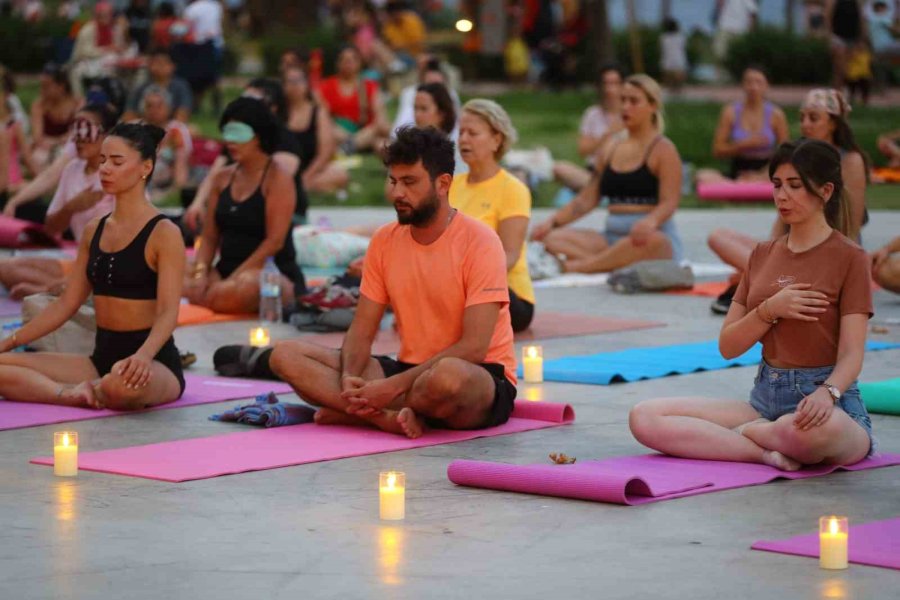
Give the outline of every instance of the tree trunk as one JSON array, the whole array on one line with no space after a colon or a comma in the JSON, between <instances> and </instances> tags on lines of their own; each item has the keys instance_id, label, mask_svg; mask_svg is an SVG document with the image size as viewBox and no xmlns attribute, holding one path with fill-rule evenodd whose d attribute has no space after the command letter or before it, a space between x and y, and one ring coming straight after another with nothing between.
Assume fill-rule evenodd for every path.
<instances>
[{"instance_id":1,"label":"tree trunk","mask_svg":"<svg viewBox=\"0 0 900 600\"><path fill-rule=\"evenodd\" d=\"M660 0L660 11L661 23L672 16L672 4L671 0Z\"/></svg>"},{"instance_id":2,"label":"tree trunk","mask_svg":"<svg viewBox=\"0 0 900 600\"><path fill-rule=\"evenodd\" d=\"M636 16L635 0L627 0L626 6L628 22L632 72L637 73L644 73L644 62L640 40L639 27L639 23Z\"/></svg>"},{"instance_id":3,"label":"tree trunk","mask_svg":"<svg viewBox=\"0 0 900 600\"><path fill-rule=\"evenodd\" d=\"M591 37L593 41L593 50L596 58L596 62L598 69L597 76L599 81L599 67L615 60L612 42L612 34L608 17L607 0L587 0L585 7L588 12L589 21L591 29Z\"/></svg>"},{"instance_id":4,"label":"tree trunk","mask_svg":"<svg viewBox=\"0 0 900 600\"><path fill-rule=\"evenodd\" d=\"M795 21L794 17L795 13L795 7L796 3L795 0L785 0L785 22L787 31L791 33L795 33Z\"/></svg>"},{"instance_id":5,"label":"tree trunk","mask_svg":"<svg viewBox=\"0 0 900 600\"><path fill-rule=\"evenodd\" d=\"M248 0L247 6L256 30L255 33L260 34L264 32L273 25L288 27L296 30L298 34L309 30L317 25L319 0L304 0L300 3L296 0Z\"/></svg>"}]
</instances>

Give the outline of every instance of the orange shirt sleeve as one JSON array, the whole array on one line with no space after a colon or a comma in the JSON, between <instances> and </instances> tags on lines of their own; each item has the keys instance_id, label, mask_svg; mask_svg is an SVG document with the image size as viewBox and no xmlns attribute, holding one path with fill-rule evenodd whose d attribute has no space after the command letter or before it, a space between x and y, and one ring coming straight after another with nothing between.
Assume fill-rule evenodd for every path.
<instances>
[{"instance_id":1,"label":"orange shirt sleeve","mask_svg":"<svg viewBox=\"0 0 900 600\"><path fill-rule=\"evenodd\" d=\"M390 302L384 279L384 256L386 239L389 234L388 225L378 230L372 238L369 245L365 256L360 293L373 302L386 305Z\"/></svg>"},{"instance_id":2,"label":"orange shirt sleeve","mask_svg":"<svg viewBox=\"0 0 900 600\"><path fill-rule=\"evenodd\" d=\"M464 276L466 300L465 304L466 308L479 304L497 302L503 304L509 304L509 293L507 285L506 256L498 236L485 226L479 223L478 227L485 231L472 232L478 239L470 245L465 262L465 271Z\"/></svg>"}]
</instances>

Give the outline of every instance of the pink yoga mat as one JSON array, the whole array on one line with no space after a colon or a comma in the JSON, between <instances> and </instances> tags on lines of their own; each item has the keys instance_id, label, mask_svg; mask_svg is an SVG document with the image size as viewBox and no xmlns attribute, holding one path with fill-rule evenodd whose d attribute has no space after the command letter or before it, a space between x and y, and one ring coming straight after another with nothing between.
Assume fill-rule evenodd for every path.
<instances>
[{"instance_id":1,"label":"pink yoga mat","mask_svg":"<svg viewBox=\"0 0 900 600\"><path fill-rule=\"evenodd\" d=\"M183 440L94 452L82 452L79 456L79 469L173 482L180 482L357 456L417 448L558 426L574 421L574 411L570 406L554 402L516 402L513 414L506 424L488 429L463 431L429 430L420 438L413 440L397 435L366 428L309 424L247 431L203 438ZM42 457L31 460L33 464L53 465L52 457Z\"/></svg>"},{"instance_id":2,"label":"pink yoga mat","mask_svg":"<svg viewBox=\"0 0 900 600\"><path fill-rule=\"evenodd\" d=\"M16 248L36 245L57 247L61 244L59 239L46 233L41 225L33 222L0 215L0 247L11 248Z\"/></svg>"},{"instance_id":3,"label":"pink yoga mat","mask_svg":"<svg viewBox=\"0 0 900 600\"><path fill-rule=\"evenodd\" d=\"M769 466L745 463L683 459L656 454L619 457L598 461L580 461L572 465L535 464L531 465L516 465L479 461L455 460L448 466L448 477L454 483L466 486L628 505L636 505L693 495L767 483L777 479L804 479L828 474L838 470L854 471L896 465L900 464L900 454L885 454L845 467L824 466L807 468L796 472L783 472Z\"/></svg>"},{"instance_id":4,"label":"pink yoga mat","mask_svg":"<svg viewBox=\"0 0 900 600\"><path fill-rule=\"evenodd\" d=\"M185 391L179 401L149 409L154 410L170 409L252 397L272 391L278 394L292 392L289 385L279 382L202 376L187 374ZM5 430L116 416L130 413L108 410L99 410L43 404L15 402L0 399L0 431Z\"/></svg>"},{"instance_id":5,"label":"pink yoga mat","mask_svg":"<svg viewBox=\"0 0 900 600\"><path fill-rule=\"evenodd\" d=\"M589 335L666 326L663 322L595 317L581 314L538 312L528 330L515 334L515 342L523 342L535 340ZM372 354L394 354L400 351L400 340L395 329L380 330L372 346ZM304 340L332 348L341 348L345 334L340 332L306 336Z\"/></svg>"},{"instance_id":6,"label":"pink yoga mat","mask_svg":"<svg viewBox=\"0 0 900 600\"><path fill-rule=\"evenodd\" d=\"M709 183L701 183L697 185L697 196L704 200L715 200L739 202L751 202L772 201L774 190L773 184L767 181L751 182L721 181Z\"/></svg>"},{"instance_id":7,"label":"pink yoga mat","mask_svg":"<svg viewBox=\"0 0 900 600\"><path fill-rule=\"evenodd\" d=\"M900 517L850 526L848 541L848 561L854 563L900 570ZM780 540L762 541L755 542L750 548L757 550L817 558L819 557L819 545L818 532Z\"/></svg>"}]
</instances>

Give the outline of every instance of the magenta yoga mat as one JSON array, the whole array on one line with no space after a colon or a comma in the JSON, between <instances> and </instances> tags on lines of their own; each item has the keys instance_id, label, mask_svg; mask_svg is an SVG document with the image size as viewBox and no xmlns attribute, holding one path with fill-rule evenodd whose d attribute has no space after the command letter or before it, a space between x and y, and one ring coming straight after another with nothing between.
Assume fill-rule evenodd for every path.
<instances>
[{"instance_id":1,"label":"magenta yoga mat","mask_svg":"<svg viewBox=\"0 0 900 600\"><path fill-rule=\"evenodd\" d=\"M248 431L203 438L173 441L127 448L79 453L79 469L145 478L171 482L181 482L330 460L431 446L552 427L572 422L575 416L572 408L564 404L544 402L516 402L512 417L503 425L487 429L462 431L430 430L416 440L368 428L308 424ZM34 464L53 465L52 457L43 457L30 460Z\"/></svg>"},{"instance_id":2,"label":"magenta yoga mat","mask_svg":"<svg viewBox=\"0 0 900 600\"><path fill-rule=\"evenodd\" d=\"M454 483L465 486L627 505L637 505L735 488L763 484L778 479L804 479L828 474L838 470L856 471L900 464L900 454L884 454L846 467L824 466L806 468L796 472L784 472L768 466L748 463L680 459L662 454L617 457L598 461L586 461L568 465L537 464L519 465L467 460L455 460L448 466L448 478Z\"/></svg>"},{"instance_id":3,"label":"magenta yoga mat","mask_svg":"<svg viewBox=\"0 0 900 600\"><path fill-rule=\"evenodd\" d=\"M178 408L252 397L272 391L279 394L292 392L290 386L281 382L201 376L189 374L185 376L186 388L181 398L177 401L140 412ZM102 418L136 413L61 406L47 404L27 403L0 400L0 431L5 430L92 419Z\"/></svg>"},{"instance_id":4,"label":"magenta yoga mat","mask_svg":"<svg viewBox=\"0 0 900 600\"><path fill-rule=\"evenodd\" d=\"M900 517L860 524L850 526L848 541L848 561L854 563L900 570ZM819 558L819 538L817 533L803 535L780 540L765 540L755 542L750 548L757 550L816 558Z\"/></svg>"}]
</instances>

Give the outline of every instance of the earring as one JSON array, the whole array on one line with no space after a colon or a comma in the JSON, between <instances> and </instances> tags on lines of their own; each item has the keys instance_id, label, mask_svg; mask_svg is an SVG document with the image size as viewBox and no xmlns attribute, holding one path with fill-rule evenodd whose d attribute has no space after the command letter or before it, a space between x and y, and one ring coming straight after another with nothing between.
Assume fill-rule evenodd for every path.
<instances>
[{"instance_id":1,"label":"earring","mask_svg":"<svg viewBox=\"0 0 900 600\"><path fill-rule=\"evenodd\" d=\"M147 180L147 175L144 175L140 178L145 181Z\"/></svg>"}]
</instances>

